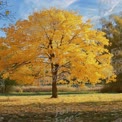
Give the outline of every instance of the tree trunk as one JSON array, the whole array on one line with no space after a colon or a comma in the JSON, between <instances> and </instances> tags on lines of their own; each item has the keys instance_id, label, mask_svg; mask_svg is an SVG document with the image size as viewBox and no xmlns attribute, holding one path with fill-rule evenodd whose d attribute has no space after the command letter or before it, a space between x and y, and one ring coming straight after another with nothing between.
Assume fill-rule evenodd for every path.
<instances>
[{"instance_id":1,"label":"tree trunk","mask_svg":"<svg viewBox=\"0 0 122 122\"><path fill-rule=\"evenodd\" d=\"M57 77L58 69L58 65L53 65L52 70L52 94L51 98L57 98L58 97L57 90Z\"/></svg>"},{"instance_id":2,"label":"tree trunk","mask_svg":"<svg viewBox=\"0 0 122 122\"><path fill-rule=\"evenodd\" d=\"M57 98L58 97L57 92L57 86L56 81L54 82L52 82L52 94L51 98Z\"/></svg>"}]
</instances>

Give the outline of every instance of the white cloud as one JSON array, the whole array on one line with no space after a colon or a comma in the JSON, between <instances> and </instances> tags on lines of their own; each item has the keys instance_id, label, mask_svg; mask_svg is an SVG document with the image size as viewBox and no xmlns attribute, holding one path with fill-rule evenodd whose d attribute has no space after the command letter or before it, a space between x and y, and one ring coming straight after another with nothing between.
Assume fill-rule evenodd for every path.
<instances>
[{"instance_id":1,"label":"white cloud","mask_svg":"<svg viewBox=\"0 0 122 122\"><path fill-rule=\"evenodd\" d=\"M122 0L99 0L96 2L100 4L99 5L97 4L98 5L93 5L93 7L89 7L85 6L81 8L79 6L78 4L75 4L75 6L78 6L78 7L74 9L72 6L71 10L72 9L79 11L83 10L83 11L85 15L83 16L87 16L83 19L86 20L88 18L89 18L93 21L95 22L99 22L99 19L103 17L108 16L111 14L115 12L119 12L121 7L120 6L122 6ZM44 8L54 7L66 9L68 8L69 9L71 5L72 5L76 2L79 1L80 3L80 0L24 0L24 2L23 6L20 7L20 15L22 19L27 19L28 15L32 14L35 10L36 11L40 10ZM119 9L118 7L119 6Z\"/></svg>"},{"instance_id":2,"label":"white cloud","mask_svg":"<svg viewBox=\"0 0 122 122\"><path fill-rule=\"evenodd\" d=\"M21 6L20 10L21 18L22 18L26 19L28 15L30 15L32 12L40 10L44 8L54 7L61 8L67 8L74 3L78 1L79 0L24 0L24 6Z\"/></svg>"},{"instance_id":3,"label":"white cloud","mask_svg":"<svg viewBox=\"0 0 122 122\"><path fill-rule=\"evenodd\" d=\"M65 4L65 7L69 7L69 6L79 0L63 0Z\"/></svg>"},{"instance_id":4,"label":"white cloud","mask_svg":"<svg viewBox=\"0 0 122 122\"><path fill-rule=\"evenodd\" d=\"M114 10L120 3L121 1L122 3L122 0L100 0L100 5L101 3L100 7L101 5L100 10L101 8L100 12L101 11L100 15L101 14L100 16L102 17L103 16L107 16L111 14Z\"/></svg>"},{"instance_id":5,"label":"white cloud","mask_svg":"<svg viewBox=\"0 0 122 122\"><path fill-rule=\"evenodd\" d=\"M122 6L122 0L99 0L99 4L98 9L96 9L98 12L98 14L97 14L92 17L91 18L92 22L99 25L99 20L104 17L111 15L113 13L117 13L121 11L122 9L120 10L121 9L117 6Z\"/></svg>"}]
</instances>

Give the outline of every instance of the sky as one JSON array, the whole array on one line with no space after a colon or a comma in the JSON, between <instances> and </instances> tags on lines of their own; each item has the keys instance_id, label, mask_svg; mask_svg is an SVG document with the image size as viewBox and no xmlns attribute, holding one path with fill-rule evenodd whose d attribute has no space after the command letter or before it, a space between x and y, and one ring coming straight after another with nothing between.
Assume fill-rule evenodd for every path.
<instances>
[{"instance_id":1,"label":"sky","mask_svg":"<svg viewBox=\"0 0 122 122\"><path fill-rule=\"evenodd\" d=\"M12 17L11 15L12 20L0 20L0 27L7 26L9 25L7 24L12 24L16 22L17 20L22 19L20 20L27 19L29 15L33 13L35 11L39 11L46 8L47 9L51 7L54 7L68 10L72 10L76 11L83 16L84 21L91 19L93 23L96 27L99 22L100 18L109 16L110 15L116 13L122 12L122 0L7 0L8 4L8 8L11 12ZM0 36L2 36L4 35L1 31L0 34Z\"/></svg>"}]
</instances>

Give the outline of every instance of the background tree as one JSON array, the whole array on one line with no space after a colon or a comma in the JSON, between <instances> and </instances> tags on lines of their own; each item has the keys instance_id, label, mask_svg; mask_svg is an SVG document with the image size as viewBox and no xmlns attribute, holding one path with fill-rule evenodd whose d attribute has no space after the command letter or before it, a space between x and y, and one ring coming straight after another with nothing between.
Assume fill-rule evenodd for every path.
<instances>
[{"instance_id":1,"label":"background tree","mask_svg":"<svg viewBox=\"0 0 122 122\"><path fill-rule=\"evenodd\" d=\"M111 46L108 47L109 51L113 54L112 62L113 62L112 64L116 72L117 76L117 82L115 83L111 83L110 86L111 88L113 85L113 88L115 91L121 92L120 91L122 92L122 88L120 87L122 84L122 14L118 14L120 15L112 15L107 19L102 19L102 32L103 30L106 34L107 39L111 40L110 41ZM111 92L112 90L112 89L110 90Z\"/></svg>"},{"instance_id":2,"label":"background tree","mask_svg":"<svg viewBox=\"0 0 122 122\"><path fill-rule=\"evenodd\" d=\"M11 64L15 66L22 64L31 70L34 77L42 76L42 71L46 68L45 72L47 76L52 78L52 98L57 98L57 82L62 79L67 79L70 83L74 82L76 84L84 82L84 83L89 82L94 84L102 81L99 79L104 79L108 82L115 79L115 75L114 75L112 66L111 65L111 55L105 47L109 44L108 40L103 36L105 35L103 32L93 29L90 21L84 22L82 20L82 16L81 16L74 12L70 12L53 8L37 12L32 15L27 19L29 20L19 21L14 25L4 30L7 36L5 40L4 44L6 44L8 49L10 50L7 56L7 65ZM14 80L14 75L9 71L9 77L12 77ZM23 69L18 71L22 73ZM17 78L21 78L18 75Z\"/></svg>"}]
</instances>

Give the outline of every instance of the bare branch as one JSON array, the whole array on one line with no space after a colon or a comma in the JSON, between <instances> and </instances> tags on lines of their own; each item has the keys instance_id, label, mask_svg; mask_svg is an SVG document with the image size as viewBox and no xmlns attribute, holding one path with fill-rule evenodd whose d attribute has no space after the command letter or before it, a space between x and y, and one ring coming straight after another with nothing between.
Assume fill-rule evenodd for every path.
<instances>
[{"instance_id":1,"label":"bare branch","mask_svg":"<svg viewBox=\"0 0 122 122\"><path fill-rule=\"evenodd\" d=\"M62 44L63 40L65 36L63 33L60 41L60 47Z\"/></svg>"},{"instance_id":2,"label":"bare branch","mask_svg":"<svg viewBox=\"0 0 122 122\"><path fill-rule=\"evenodd\" d=\"M79 34L74 34L74 36L72 36L72 37L69 41L70 44L78 35Z\"/></svg>"},{"instance_id":3,"label":"bare branch","mask_svg":"<svg viewBox=\"0 0 122 122\"><path fill-rule=\"evenodd\" d=\"M0 20L7 20L14 21L12 20L16 18L12 15L12 14L10 10L7 10L10 8L7 8L11 6L8 6L8 4L7 0L0 0Z\"/></svg>"}]
</instances>

